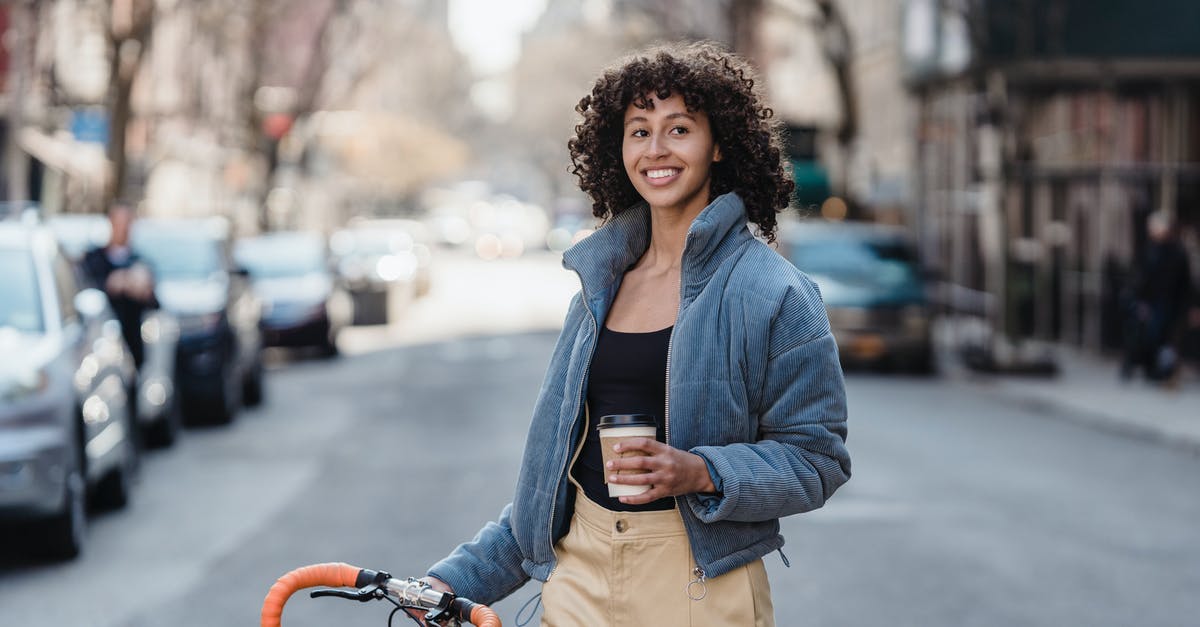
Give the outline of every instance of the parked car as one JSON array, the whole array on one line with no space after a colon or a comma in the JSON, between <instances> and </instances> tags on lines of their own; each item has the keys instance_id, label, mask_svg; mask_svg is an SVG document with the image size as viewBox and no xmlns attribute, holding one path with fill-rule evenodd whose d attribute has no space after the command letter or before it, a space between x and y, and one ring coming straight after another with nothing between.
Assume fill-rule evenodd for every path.
<instances>
[{"instance_id":1,"label":"parked car","mask_svg":"<svg viewBox=\"0 0 1200 627\"><path fill-rule=\"evenodd\" d=\"M84 548L89 495L100 506L121 507L128 503L139 458L129 397L134 385L134 363L104 294L92 288L79 289L74 269L60 251L53 235L42 226L9 221L0 224L0 519L36 521L42 548L55 557L72 558Z\"/></svg>"},{"instance_id":2,"label":"parked car","mask_svg":"<svg viewBox=\"0 0 1200 627\"><path fill-rule=\"evenodd\" d=\"M353 324L380 324L388 322L390 316L389 307L391 303L415 298L429 289L431 256L430 246L423 239L427 237L419 223L406 220L372 220L355 220L345 228L334 233L330 238L330 249L333 255L338 279L351 295L354 305Z\"/></svg>"},{"instance_id":3,"label":"parked car","mask_svg":"<svg viewBox=\"0 0 1200 627\"><path fill-rule=\"evenodd\" d=\"M106 245L109 241L111 233L111 226L107 216L97 213L76 213L74 214L58 214L46 217L43 222L54 234L64 254L74 263L78 262L89 249Z\"/></svg>"},{"instance_id":4,"label":"parked car","mask_svg":"<svg viewBox=\"0 0 1200 627\"><path fill-rule=\"evenodd\" d=\"M277 232L237 241L234 248L234 260L248 270L254 291L262 306L261 329L265 346L286 347L316 347L328 356L337 354L336 338L341 329L350 322L352 307L349 294L338 285L332 272L324 238L315 232Z\"/></svg>"},{"instance_id":5,"label":"parked car","mask_svg":"<svg viewBox=\"0 0 1200 627\"><path fill-rule=\"evenodd\" d=\"M171 312L161 309L147 311L142 318L140 332L144 346L144 360L138 371L137 395L134 400L137 418L146 442L158 446L169 446L175 442L182 427L182 410L177 393L176 358L179 330L178 321ZM65 256L77 267L85 253L93 248L106 245L111 231L108 219L101 214L60 214L46 218L45 223L54 234ZM87 284L86 277L80 277ZM87 285L98 288L102 286Z\"/></svg>"},{"instance_id":6,"label":"parked car","mask_svg":"<svg viewBox=\"0 0 1200 627\"><path fill-rule=\"evenodd\" d=\"M934 368L930 323L931 312L926 289L926 273L920 265L915 248L904 230L898 227L860 223L805 221L786 225L780 232L780 251L798 268L810 276L819 286L842 359L847 363L885 364L927 373Z\"/></svg>"},{"instance_id":7,"label":"parked car","mask_svg":"<svg viewBox=\"0 0 1200 627\"><path fill-rule=\"evenodd\" d=\"M155 293L162 309L174 315L178 321L179 336L176 357L176 378L185 416L194 419L210 418L218 422L230 422L242 406L254 406L262 401L263 389L262 337L259 327L261 307L249 287L248 273L232 262L228 223L219 219L141 219L134 223L131 236L133 248L153 267L156 281Z\"/></svg>"}]
</instances>

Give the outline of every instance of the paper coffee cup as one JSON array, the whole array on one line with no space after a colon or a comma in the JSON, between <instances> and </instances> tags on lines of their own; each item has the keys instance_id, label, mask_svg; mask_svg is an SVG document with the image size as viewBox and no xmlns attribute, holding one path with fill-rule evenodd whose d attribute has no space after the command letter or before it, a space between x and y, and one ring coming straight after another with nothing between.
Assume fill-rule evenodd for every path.
<instances>
[{"instance_id":1,"label":"paper coffee cup","mask_svg":"<svg viewBox=\"0 0 1200 627\"><path fill-rule=\"evenodd\" d=\"M623 440L637 437L654 439L657 433L657 423L653 415L645 414L618 414L601 416L598 428L604 464L619 457L640 456L641 452L631 451L617 453L612 447ZM650 485L638 485L616 484L608 482L609 472L605 471L604 476L610 497L629 496L640 494L649 490ZM617 473L622 475L641 474L648 472L644 470L622 470Z\"/></svg>"}]
</instances>

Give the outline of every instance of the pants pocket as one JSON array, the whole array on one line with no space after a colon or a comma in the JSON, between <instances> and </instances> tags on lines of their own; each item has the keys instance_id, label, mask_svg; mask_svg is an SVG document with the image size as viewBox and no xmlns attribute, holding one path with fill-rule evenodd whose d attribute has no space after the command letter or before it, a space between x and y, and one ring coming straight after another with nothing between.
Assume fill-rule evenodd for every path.
<instances>
[{"instance_id":1,"label":"pants pocket","mask_svg":"<svg viewBox=\"0 0 1200 627\"><path fill-rule=\"evenodd\" d=\"M597 613L607 605L606 592L608 588L603 566L608 560L602 560L604 543L596 539L586 524L573 520L567 534L555 546L557 562L549 581L543 584L541 601L543 608L541 627L572 627L584 625L607 625L607 618Z\"/></svg>"}]
</instances>

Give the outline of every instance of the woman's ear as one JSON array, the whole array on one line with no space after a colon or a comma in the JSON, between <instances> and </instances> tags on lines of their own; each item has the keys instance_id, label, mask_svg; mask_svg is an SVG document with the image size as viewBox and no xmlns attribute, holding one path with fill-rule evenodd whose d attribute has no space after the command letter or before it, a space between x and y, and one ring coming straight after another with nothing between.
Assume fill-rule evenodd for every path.
<instances>
[{"instance_id":1,"label":"woman's ear","mask_svg":"<svg viewBox=\"0 0 1200 627\"><path fill-rule=\"evenodd\" d=\"M719 145L715 144L714 143L713 156L712 162L720 162L722 159L722 157Z\"/></svg>"}]
</instances>

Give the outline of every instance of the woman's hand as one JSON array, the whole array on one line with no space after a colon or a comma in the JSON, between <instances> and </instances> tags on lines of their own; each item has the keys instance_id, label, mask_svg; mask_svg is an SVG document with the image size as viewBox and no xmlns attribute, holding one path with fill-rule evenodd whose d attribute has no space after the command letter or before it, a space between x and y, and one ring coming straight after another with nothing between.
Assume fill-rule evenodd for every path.
<instances>
[{"instance_id":1,"label":"woman's hand","mask_svg":"<svg viewBox=\"0 0 1200 627\"><path fill-rule=\"evenodd\" d=\"M628 456L609 461L605 468L609 483L636 485L650 485L650 490L639 495L618 497L622 503L633 505L645 504L661 498L686 494L715 491L706 463L699 455L676 449L651 438L630 438L614 445L614 450L619 453L637 452L642 454ZM646 470L645 474L617 474L626 470Z\"/></svg>"},{"instance_id":2,"label":"woman's hand","mask_svg":"<svg viewBox=\"0 0 1200 627\"><path fill-rule=\"evenodd\" d=\"M428 584L431 588L440 592L445 592L454 593L450 585L435 577L427 576L419 579L419 580ZM423 619L427 612L423 610L411 610L406 610L406 612L424 626L425 624Z\"/></svg>"}]
</instances>

